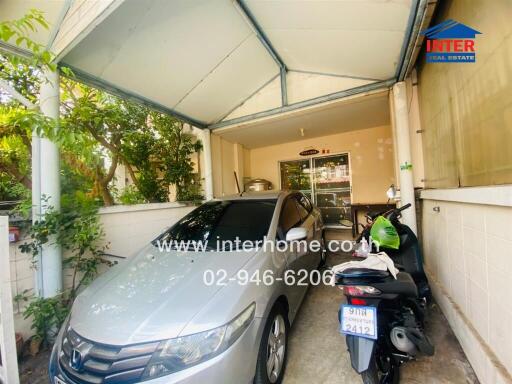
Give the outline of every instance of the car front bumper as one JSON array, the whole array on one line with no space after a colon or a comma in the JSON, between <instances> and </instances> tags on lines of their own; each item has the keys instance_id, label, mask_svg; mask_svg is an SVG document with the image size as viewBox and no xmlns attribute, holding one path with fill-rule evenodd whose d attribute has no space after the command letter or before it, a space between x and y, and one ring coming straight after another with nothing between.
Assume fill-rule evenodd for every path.
<instances>
[{"instance_id":1,"label":"car front bumper","mask_svg":"<svg viewBox=\"0 0 512 384\"><path fill-rule=\"evenodd\" d=\"M254 377L258 352L260 343L262 318L254 318L249 327L235 343L223 353L213 358L202 363L172 374L149 380L142 381L141 383L148 384L195 384L203 382L211 384L252 383ZM68 378L60 368L57 357L59 352L58 347L60 341L60 337L56 343L51 355L49 367L50 384L57 384L55 378L57 377L63 382L67 384L78 384Z\"/></svg>"}]
</instances>

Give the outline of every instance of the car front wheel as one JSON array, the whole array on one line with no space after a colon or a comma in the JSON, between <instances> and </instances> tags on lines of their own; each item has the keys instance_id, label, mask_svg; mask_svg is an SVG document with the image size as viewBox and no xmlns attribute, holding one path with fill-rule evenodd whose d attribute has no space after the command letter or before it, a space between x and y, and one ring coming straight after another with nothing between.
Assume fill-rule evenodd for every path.
<instances>
[{"instance_id":1,"label":"car front wheel","mask_svg":"<svg viewBox=\"0 0 512 384\"><path fill-rule=\"evenodd\" d=\"M265 326L263 333L259 351L255 379L254 384L280 384L283 378L286 364L287 350L287 344L289 329L289 324L286 312L284 308L280 303L276 303L270 313Z\"/></svg>"}]
</instances>

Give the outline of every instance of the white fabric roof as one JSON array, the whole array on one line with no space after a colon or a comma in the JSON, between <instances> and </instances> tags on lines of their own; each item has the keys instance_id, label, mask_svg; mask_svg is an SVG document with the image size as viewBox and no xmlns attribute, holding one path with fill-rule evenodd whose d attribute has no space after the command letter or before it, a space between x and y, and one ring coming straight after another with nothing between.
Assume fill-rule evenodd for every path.
<instances>
[{"instance_id":1,"label":"white fabric roof","mask_svg":"<svg viewBox=\"0 0 512 384\"><path fill-rule=\"evenodd\" d=\"M290 89L288 103L292 105L318 99L323 95L333 95L370 86L386 86L380 82L396 78L405 54L420 0L341 0L335 1L269 0L75 0L68 10L53 46L63 64L71 66L82 80L101 86L121 95L138 99L164 110L183 116L200 127L223 123L231 118L283 108L283 93ZM0 19L7 18L4 2L12 4L17 0L4 0L0 5ZM42 8L45 1L23 1L31 7ZM60 1L62 8L70 7L69 1ZM59 22L54 9L51 21ZM281 81L280 72L285 74Z\"/></svg>"}]
</instances>

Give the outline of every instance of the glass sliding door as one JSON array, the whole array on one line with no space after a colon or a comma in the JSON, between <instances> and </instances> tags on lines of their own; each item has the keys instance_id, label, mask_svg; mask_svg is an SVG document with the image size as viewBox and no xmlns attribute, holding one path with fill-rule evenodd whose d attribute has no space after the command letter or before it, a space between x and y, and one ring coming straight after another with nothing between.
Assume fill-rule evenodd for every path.
<instances>
[{"instance_id":1,"label":"glass sliding door","mask_svg":"<svg viewBox=\"0 0 512 384\"><path fill-rule=\"evenodd\" d=\"M280 162L280 175L281 189L298 190L307 195L318 207L321 210L324 222L327 226L338 227L351 227L351 186L349 158L348 154L340 154L313 158Z\"/></svg>"},{"instance_id":2,"label":"glass sliding door","mask_svg":"<svg viewBox=\"0 0 512 384\"><path fill-rule=\"evenodd\" d=\"M281 189L288 190L297 190L302 192L307 195L310 199L312 198L311 183L311 173L310 162L309 158L304 160L297 160L280 162L280 171Z\"/></svg>"},{"instance_id":3,"label":"glass sliding door","mask_svg":"<svg viewBox=\"0 0 512 384\"><path fill-rule=\"evenodd\" d=\"M348 154L343 154L324 157L320 157L312 159L314 172L313 175L313 186L314 200L316 204L322 212L325 225L333 226L351 226L351 186L349 162Z\"/></svg>"}]
</instances>

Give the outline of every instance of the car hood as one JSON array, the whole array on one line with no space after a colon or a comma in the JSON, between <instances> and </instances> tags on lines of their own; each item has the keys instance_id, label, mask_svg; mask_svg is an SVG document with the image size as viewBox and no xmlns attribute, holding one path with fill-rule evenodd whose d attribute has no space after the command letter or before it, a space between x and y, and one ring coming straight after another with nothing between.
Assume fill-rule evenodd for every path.
<instances>
[{"instance_id":1,"label":"car hood","mask_svg":"<svg viewBox=\"0 0 512 384\"><path fill-rule=\"evenodd\" d=\"M177 337L190 320L205 306L222 287L216 284L207 285L204 281L204 272L208 270L217 271L226 271L227 280L245 265L256 252L252 251L222 252L160 252L156 247L148 246L131 260L120 266L116 266L99 278L78 296L72 310L70 325L81 336L92 341L112 345L124 345L172 338Z\"/></svg>"}]
</instances>

